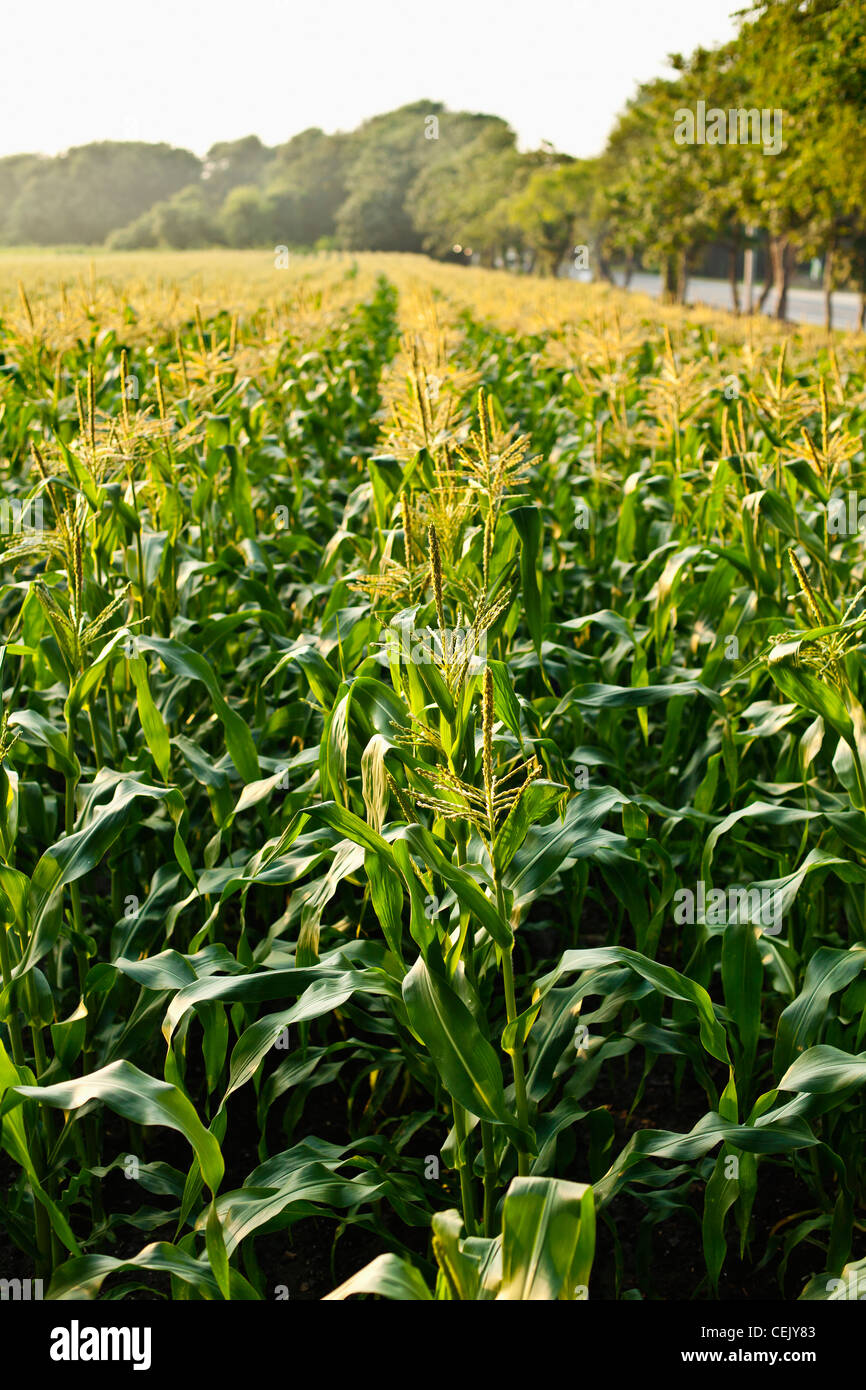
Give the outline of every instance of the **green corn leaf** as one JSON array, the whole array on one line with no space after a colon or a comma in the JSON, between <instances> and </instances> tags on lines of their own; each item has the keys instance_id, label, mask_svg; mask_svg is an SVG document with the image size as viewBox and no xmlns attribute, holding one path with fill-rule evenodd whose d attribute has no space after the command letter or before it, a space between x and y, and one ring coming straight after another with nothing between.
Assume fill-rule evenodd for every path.
<instances>
[{"instance_id":1,"label":"green corn leaf","mask_svg":"<svg viewBox=\"0 0 866 1390\"><path fill-rule=\"evenodd\" d=\"M502 1284L496 1299L508 1301L571 1300L586 1297L595 1250L595 1208L592 1188L586 1185L549 1178L519 1176L511 1183L503 1205L502 1232Z\"/></svg>"},{"instance_id":2,"label":"green corn leaf","mask_svg":"<svg viewBox=\"0 0 866 1390\"><path fill-rule=\"evenodd\" d=\"M774 1071L777 1076L786 1073L799 1054L811 1046L826 1020L829 1002L833 995L846 988L866 966L866 949L859 944L848 951L818 947L808 965L800 994L781 1014L778 1024L773 1062Z\"/></svg>"},{"instance_id":3,"label":"green corn leaf","mask_svg":"<svg viewBox=\"0 0 866 1390\"><path fill-rule=\"evenodd\" d=\"M97 1298L104 1280L111 1274L140 1269L167 1274L193 1289L204 1299L220 1299L220 1289L210 1268L177 1246L166 1241L145 1246L137 1255L124 1259L103 1255L84 1255L63 1264L54 1274L48 1292L49 1299L61 1301L77 1301ZM237 1271L231 1270L231 1298L254 1299L258 1297L248 1282Z\"/></svg>"},{"instance_id":4,"label":"green corn leaf","mask_svg":"<svg viewBox=\"0 0 866 1390\"><path fill-rule=\"evenodd\" d=\"M420 957L403 980L403 996L412 1029L428 1049L446 1089L456 1102L471 1113L496 1125L503 1125L521 1134L516 1119L506 1107L501 1067L493 1048L483 1035L465 1004L446 979L430 970Z\"/></svg>"},{"instance_id":5,"label":"green corn leaf","mask_svg":"<svg viewBox=\"0 0 866 1390\"><path fill-rule=\"evenodd\" d=\"M153 700L149 685L146 664L143 657L136 657L128 660L128 668L135 687L139 716L147 744L161 777L167 783L170 779L170 769L171 753L169 737L163 718Z\"/></svg>"},{"instance_id":6,"label":"green corn leaf","mask_svg":"<svg viewBox=\"0 0 866 1390\"><path fill-rule=\"evenodd\" d=\"M790 1065L778 1084L778 1090L824 1094L845 1090L866 1083L866 1052L856 1055L850 1054L832 1046L819 1045L808 1048Z\"/></svg>"},{"instance_id":7,"label":"green corn leaf","mask_svg":"<svg viewBox=\"0 0 866 1390\"><path fill-rule=\"evenodd\" d=\"M227 703L222 694L212 668L205 659L191 648L176 640L152 637L140 637L135 640L140 650L153 650L174 674L205 685L224 729L227 749L240 776L247 782L257 781L261 775L254 742L246 723Z\"/></svg>"},{"instance_id":8,"label":"green corn leaf","mask_svg":"<svg viewBox=\"0 0 866 1390\"><path fill-rule=\"evenodd\" d=\"M386 1253L376 1257L371 1263L324 1297L324 1301L334 1300L341 1301L356 1295L376 1295L393 1300L404 1301L429 1301L432 1297L422 1276L408 1261L393 1254Z\"/></svg>"},{"instance_id":9,"label":"green corn leaf","mask_svg":"<svg viewBox=\"0 0 866 1390\"><path fill-rule=\"evenodd\" d=\"M223 1158L217 1141L202 1125L190 1101L174 1086L151 1077L124 1059L78 1079L47 1086L15 1086L17 1093L47 1105L69 1111L75 1110L93 1100L99 1100L127 1119L143 1125L162 1125L180 1131L189 1141L199 1161L205 1180L213 1193L218 1190L224 1171Z\"/></svg>"}]
</instances>

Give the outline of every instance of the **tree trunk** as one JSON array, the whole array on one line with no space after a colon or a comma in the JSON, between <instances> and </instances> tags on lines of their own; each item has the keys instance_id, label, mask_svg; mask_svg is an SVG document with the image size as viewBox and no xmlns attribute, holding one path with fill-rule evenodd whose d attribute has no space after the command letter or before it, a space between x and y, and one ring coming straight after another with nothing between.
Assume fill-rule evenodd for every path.
<instances>
[{"instance_id":1,"label":"tree trunk","mask_svg":"<svg viewBox=\"0 0 866 1390\"><path fill-rule=\"evenodd\" d=\"M740 312L740 305L738 279L737 271L738 263L738 246L735 244L729 248L729 279L731 288L733 313L738 316Z\"/></svg>"},{"instance_id":2,"label":"tree trunk","mask_svg":"<svg viewBox=\"0 0 866 1390\"><path fill-rule=\"evenodd\" d=\"M559 249L554 268L554 274L559 277L563 264L567 263L569 267L569 273L574 264L575 256L575 251L571 238L567 243L563 243Z\"/></svg>"},{"instance_id":3,"label":"tree trunk","mask_svg":"<svg viewBox=\"0 0 866 1390\"><path fill-rule=\"evenodd\" d=\"M833 306L832 301L834 279L833 273L834 253L832 247L828 247L826 251L823 273L824 310L825 328L829 334L832 329Z\"/></svg>"},{"instance_id":4,"label":"tree trunk","mask_svg":"<svg viewBox=\"0 0 866 1390\"><path fill-rule=\"evenodd\" d=\"M768 254L767 266L765 276L765 281L757 303L755 313L761 313L762 312L774 283L774 269L772 255Z\"/></svg>"},{"instance_id":5,"label":"tree trunk","mask_svg":"<svg viewBox=\"0 0 866 1390\"><path fill-rule=\"evenodd\" d=\"M635 258L633 253L629 253L626 258L624 269L624 287L628 289L634 272Z\"/></svg>"},{"instance_id":6,"label":"tree trunk","mask_svg":"<svg viewBox=\"0 0 866 1390\"><path fill-rule=\"evenodd\" d=\"M602 279L611 284L615 284L615 280L611 271L609 263L603 251L599 248L596 249L596 257L599 273Z\"/></svg>"},{"instance_id":7,"label":"tree trunk","mask_svg":"<svg viewBox=\"0 0 866 1390\"><path fill-rule=\"evenodd\" d=\"M774 282L778 295L775 313L776 318L781 321L786 320L788 288L792 264L792 249L786 239L782 237L773 237L771 241L771 256L774 274Z\"/></svg>"},{"instance_id":8,"label":"tree trunk","mask_svg":"<svg viewBox=\"0 0 866 1390\"><path fill-rule=\"evenodd\" d=\"M664 257L663 270L662 302L667 304L676 303L677 285L677 267L676 258L672 255Z\"/></svg>"},{"instance_id":9,"label":"tree trunk","mask_svg":"<svg viewBox=\"0 0 866 1390\"><path fill-rule=\"evenodd\" d=\"M866 291L861 291L859 305L859 310L857 327L858 331L863 332L866 327Z\"/></svg>"}]
</instances>

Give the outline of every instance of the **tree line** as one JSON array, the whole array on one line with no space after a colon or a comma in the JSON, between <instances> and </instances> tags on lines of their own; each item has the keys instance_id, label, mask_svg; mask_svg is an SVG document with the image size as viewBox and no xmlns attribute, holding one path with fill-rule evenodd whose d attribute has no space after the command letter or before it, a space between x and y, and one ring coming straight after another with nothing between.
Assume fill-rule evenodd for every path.
<instances>
[{"instance_id":1,"label":"tree line","mask_svg":"<svg viewBox=\"0 0 866 1390\"><path fill-rule=\"evenodd\" d=\"M627 278L639 267L661 272L665 299L682 301L691 275L724 257L730 276L734 309L745 252L756 254L764 282L757 295L760 307L775 290L777 314L784 318L791 274L804 260L820 259L829 321L833 289L849 284L861 292L861 326L866 308L866 183L861 147L866 119L866 0L759 0L741 14L737 36L725 45L670 57L674 76L643 83L618 117L602 154L578 160L547 145L521 152L513 129L497 115L448 110L439 102L419 101L370 119L348 134L309 129L272 148L254 136L213 145L204 158L165 144L107 141L74 148L59 156L19 155L0 160L0 241L14 245L104 244L113 248L231 246L278 246L406 251L552 274L576 257L600 278Z\"/></svg>"}]
</instances>

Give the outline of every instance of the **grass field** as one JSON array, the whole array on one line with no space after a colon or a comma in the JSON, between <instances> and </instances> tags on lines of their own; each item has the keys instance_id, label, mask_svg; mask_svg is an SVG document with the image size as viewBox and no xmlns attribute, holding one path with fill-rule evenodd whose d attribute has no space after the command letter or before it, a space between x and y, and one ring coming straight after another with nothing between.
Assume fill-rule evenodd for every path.
<instances>
[{"instance_id":1,"label":"grass field","mask_svg":"<svg viewBox=\"0 0 866 1390\"><path fill-rule=\"evenodd\" d=\"M604 287L450 267L407 256L293 257L283 271L266 252L0 255L0 408L3 722L0 732L0 1175L9 1193L0 1215L0 1275L43 1278L48 1298L276 1299L379 1294L395 1299L857 1298L866 1286L863 1083L866 1079L866 720L863 673L866 378L862 339L660 306Z\"/></svg>"}]
</instances>

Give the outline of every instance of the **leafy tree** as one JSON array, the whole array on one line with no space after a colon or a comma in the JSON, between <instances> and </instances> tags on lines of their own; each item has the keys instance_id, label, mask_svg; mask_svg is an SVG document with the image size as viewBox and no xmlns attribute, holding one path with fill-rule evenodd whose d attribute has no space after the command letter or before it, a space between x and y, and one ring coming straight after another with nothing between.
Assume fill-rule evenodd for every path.
<instances>
[{"instance_id":1,"label":"leafy tree","mask_svg":"<svg viewBox=\"0 0 866 1390\"><path fill-rule=\"evenodd\" d=\"M458 157L461 150L492 129L498 133L490 138L500 143L496 152L513 155L514 138L506 123L495 117L465 112L448 112L442 104L422 100L366 122L352 135L353 155L347 174L347 196L338 214L337 228L342 244L350 248L411 251L424 250L425 238L446 250L453 244L453 211L436 215L429 192L425 192L422 176ZM460 184L458 204L478 213L479 199L466 180ZM480 160L474 163L475 172L481 174L484 151L479 147ZM431 174L442 192L444 181Z\"/></svg>"},{"instance_id":2,"label":"leafy tree","mask_svg":"<svg viewBox=\"0 0 866 1390\"><path fill-rule=\"evenodd\" d=\"M535 169L513 207L514 222L523 232L525 243L534 256L534 265L544 273L554 274L575 245L578 219L582 220L584 229L588 226L596 172L593 161L570 161L566 163Z\"/></svg>"},{"instance_id":3,"label":"leafy tree","mask_svg":"<svg viewBox=\"0 0 866 1390\"><path fill-rule=\"evenodd\" d=\"M354 150L346 181L347 195L337 216L337 234L346 248L391 251L421 251L424 242L406 206L408 191L430 155L426 121L430 117L441 118L444 110L441 104L421 101L365 122L353 136Z\"/></svg>"},{"instance_id":4,"label":"leafy tree","mask_svg":"<svg viewBox=\"0 0 866 1390\"><path fill-rule=\"evenodd\" d=\"M761 0L738 41L757 88L784 94L784 156L780 163L774 158L760 194L772 235L784 239L782 251L774 247L781 317L783 313L792 246L802 253L824 257L825 316L828 328L832 321L832 293L842 276L852 274L863 292L866 287L859 271L858 243L863 235L866 186L862 159L856 157L866 121L866 3L862 0Z\"/></svg>"},{"instance_id":5,"label":"leafy tree","mask_svg":"<svg viewBox=\"0 0 866 1390\"><path fill-rule=\"evenodd\" d=\"M115 231L108 240L110 249L135 249L162 246L185 249L203 246L222 239L203 191L198 185L190 185L169 199L158 203L125 228Z\"/></svg>"},{"instance_id":6,"label":"leafy tree","mask_svg":"<svg viewBox=\"0 0 866 1390\"><path fill-rule=\"evenodd\" d=\"M442 121L440 143L414 181L407 194L407 206L425 250L437 256L449 255L455 245L477 248L487 261L507 243L512 225L511 204L531 172L531 163L517 152L515 134L505 121L491 117L473 117L453 122Z\"/></svg>"},{"instance_id":7,"label":"leafy tree","mask_svg":"<svg viewBox=\"0 0 866 1390\"><path fill-rule=\"evenodd\" d=\"M134 142L101 142L71 149L68 153L37 164L26 177L7 215L5 233L9 241L20 243L53 244L75 243L94 244L103 242L110 232L125 225L200 176L200 162L191 152L161 144Z\"/></svg>"},{"instance_id":8,"label":"leafy tree","mask_svg":"<svg viewBox=\"0 0 866 1390\"><path fill-rule=\"evenodd\" d=\"M347 172L355 150L352 137L343 134L327 135L318 128L310 128L277 149L265 172L265 189L273 211L273 235L279 244L312 245L322 238L332 237L336 231L337 214L347 195Z\"/></svg>"},{"instance_id":9,"label":"leafy tree","mask_svg":"<svg viewBox=\"0 0 866 1390\"><path fill-rule=\"evenodd\" d=\"M273 238L274 216L273 206L263 192L253 184L235 187L227 197L219 214L218 225L228 244L234 247L249 247L263 245Z\"/></svg>"},{"instance_id":10,"label":"leafy tree","mask_svg":"<svg viewBox=\"0 0 866 1390\"><path fill-rule=\"evenodd\" d=\"M647 263L662 273L664 299L683 302L689 271L697 253L708 237L702 212L700 180L696 147L675 143L675 113L685 105L685 90L679 80L659 80L643 85L618 120L601 165L609 180L604 189L605 206L596 208L598 218L606 224L605 235L610 250L638 244Z\"/></svg>"},{"instance_id":11,"label":"leafy tree","mask_svg":"<svg viewBox=\"0 0 866 1390\"><path fill-rule=\"evenodd\" d=\"M0 240L9 240L6 230L10 211L21 190L31 175L36 175L48 161L47 157L29 154L21 154L0 159Z\"/></svg>"},{"instance_id":12,"label":"leafy tree","mask_svg":"<svg viewBox=\"0 0 866 1390\"><path fill-rule=\"evenodd\" d=\"M217 142L209 150L204 161L201 174L203 190L212 206L217 207L223 204L229 193L236 187L261 183L267 169L272 161L274 152L263 144L259 137L251 135L234 141Z\"/></svg>"}]
</instances>

